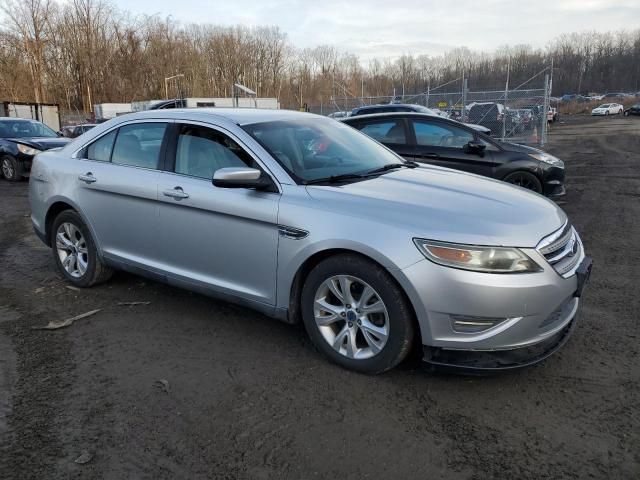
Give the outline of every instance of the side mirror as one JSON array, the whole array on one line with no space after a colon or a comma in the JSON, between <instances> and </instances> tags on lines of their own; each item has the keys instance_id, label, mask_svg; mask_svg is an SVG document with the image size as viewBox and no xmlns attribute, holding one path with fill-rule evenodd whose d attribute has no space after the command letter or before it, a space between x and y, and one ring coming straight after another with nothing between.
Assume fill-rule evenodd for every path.
<instances>
[{"instance_id":1,"label":"side mirror","mask_svg":"<svg viewBox=\"0 0 640 480\"><path fill-rule=\"evenodd\" d=\"M464 148L465 152L470 153L474 153L484 158L486 146L484 143L476 141L471 141L466 144Z\"/></svg>"},{"instance_id":2,"label":"side mirror","mask_svg":"<svg viewBox=\"0 0 640 480\"><path fill-rule=\"evenodd\" d=\"M271 182L269 178L263 175L260 170L247 167L229 167L215 170L212 182L214 186L222 188L244 188L265 189L271 186Z\"/></svg>"}]
</instances>

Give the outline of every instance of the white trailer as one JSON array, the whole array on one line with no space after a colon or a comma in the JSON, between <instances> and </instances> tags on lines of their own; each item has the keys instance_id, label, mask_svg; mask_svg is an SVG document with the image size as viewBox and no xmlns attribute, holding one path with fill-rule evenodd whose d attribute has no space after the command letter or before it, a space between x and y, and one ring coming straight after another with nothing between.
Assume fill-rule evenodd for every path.
<instances>
[{"instance_id":1,"label":"white trailer","mask_svg":"<svg viewBox=\"0 0 640 480\"><path fill-rule=\"evenodd\" d=\"M58 104L43 104L23 102L14 102L4 101L0 110L0 116L9 117L31 119L40 121L55 131L60 131L60 123L59 108Z\"/></svg>"},{"instance_id":2,"label":"white trailer","mask_svg":"<svg viewBox=\"0 0 640 480\"><path fill-rule=\"evenodd\" d=\"M132 104L128 103L103 103L94 105L94 110L96 121L107 120L114 118L120 115L132 112Z\"/></svg>"}]
</instances>

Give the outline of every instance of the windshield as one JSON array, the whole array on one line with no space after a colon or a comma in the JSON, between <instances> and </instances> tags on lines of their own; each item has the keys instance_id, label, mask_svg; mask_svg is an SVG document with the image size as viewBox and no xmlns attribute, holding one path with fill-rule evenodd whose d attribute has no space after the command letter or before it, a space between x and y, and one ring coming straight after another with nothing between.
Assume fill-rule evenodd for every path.
<instances>
[{"instance_id":1,"label":"windshield","mask_svg":"<svg viewBox=\"0 0 640 480\"><path fill-rule=\"evenodd\" d=\"M51 129L42 123L34 120L4 120L0 122L0 138L15 138L38 137L57 137L57 134Z\"/></svg>"},{"instance_id":2,"label":"windshield","mask_svg":"<svg viewBox=\"0 0 640 480\"><path fill-rule=\"evenodd\" d=\"M299 184L340 175L363 174L389 164L404 164L401 158L367 136L345 124L324 118L289 121L276 121L247 125L242 127L265 148L288 172Z\"/></svg>"}]
</instances>

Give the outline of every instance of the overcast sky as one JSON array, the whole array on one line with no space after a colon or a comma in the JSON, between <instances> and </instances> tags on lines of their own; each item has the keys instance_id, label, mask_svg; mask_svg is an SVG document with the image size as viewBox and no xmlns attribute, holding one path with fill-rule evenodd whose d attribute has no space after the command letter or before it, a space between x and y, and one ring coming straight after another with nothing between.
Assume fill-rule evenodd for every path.
<instances>
[{"instance_id":1,"label":"overcast sky","mask_svg":"<svg viewBox=\"0 0 640 480\"><path fill-rule=\"evenodd\" d=\"M500 45L528 43L537 46L543 46L554 37L565 32L596 30L601 31L640 28L640 0L446 0L208 0L115 0L120 7L133 13L158 14L162 17L170 16L182 22L203 22L228 25L277 25L287 34L290 41L297 47L311 47L323 44L334 45L342 50L360 55L363 60L373 57L396 57L403 54L438 54L457 46L466 46L474 50L491 51Z\"/></svg>"}]
</instances>

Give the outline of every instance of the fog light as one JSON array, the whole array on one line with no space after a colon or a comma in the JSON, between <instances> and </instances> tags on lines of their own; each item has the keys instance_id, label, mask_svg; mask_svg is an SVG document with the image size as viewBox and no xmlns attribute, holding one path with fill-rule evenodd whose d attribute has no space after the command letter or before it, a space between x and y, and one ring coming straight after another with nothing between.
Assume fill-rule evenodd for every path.
<instances>
[{"instance_id":1,"label":"fog light","mask_svg":"<svg viewBox=\"0 0 640 480\"><path fill-rule=\"evenodd\" d=\"M477 317L472 316L450 315L453 329L455 332L462 333L480 333L494 327L509 319L507 318Z\"/></svg>"}]
</instances>

